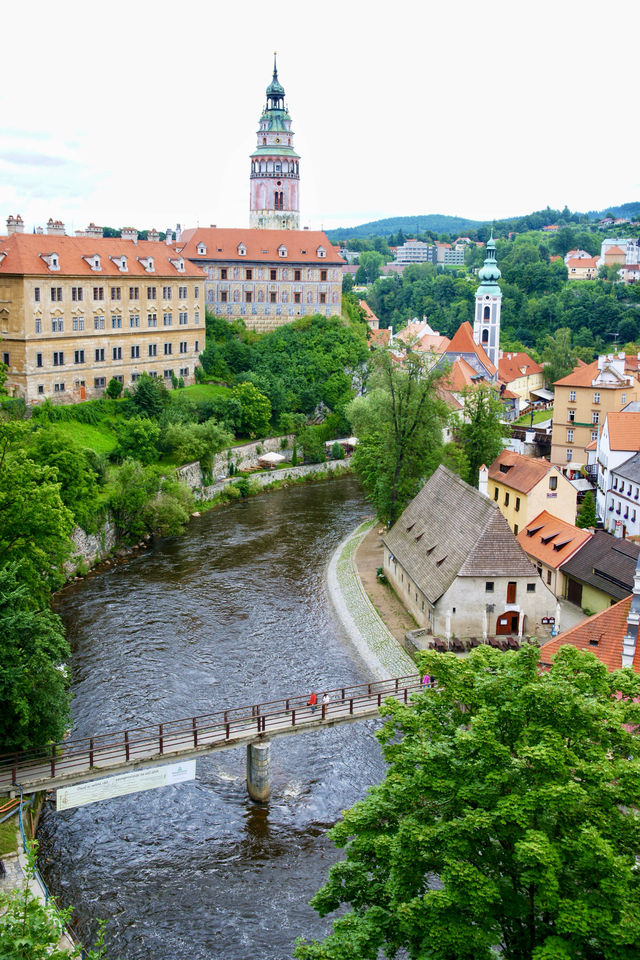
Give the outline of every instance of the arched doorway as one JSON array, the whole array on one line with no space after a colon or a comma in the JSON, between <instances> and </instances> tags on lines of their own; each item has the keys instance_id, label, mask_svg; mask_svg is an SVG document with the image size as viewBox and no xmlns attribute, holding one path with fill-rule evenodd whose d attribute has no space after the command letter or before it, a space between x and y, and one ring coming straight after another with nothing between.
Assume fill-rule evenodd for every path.
<instances>
[{"instance_id":1,"label":"arched doorway","mask_svg":"<svg viewBox=\"0 0 640 960\"><path fill-rule=\"evenodd\" d=\"M519 614L512 611L508 611L497 617L495 635L519 634Z\"/></svg>"}]
</instances>

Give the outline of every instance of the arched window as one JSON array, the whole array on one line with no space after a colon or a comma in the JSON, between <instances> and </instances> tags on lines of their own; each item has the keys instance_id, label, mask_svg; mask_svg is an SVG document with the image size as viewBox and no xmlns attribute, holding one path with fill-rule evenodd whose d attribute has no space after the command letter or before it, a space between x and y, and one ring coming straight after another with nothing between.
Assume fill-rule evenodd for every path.
<instances>
[{"instance_id":1,"label":"arched window","mask_svg":"<svg viewBox=\"0 0 640 960\"><path fill-rule=\"evenodd\" d=\"M486 305L484 307L483 319L485 320L489 320L490 318L490 306Z\"/></svg>"},{"instance_id":2,"label":"arched window","mask_svg":"<svg viewBox=\"0 0 640 960\"><path fill-rule=\"evenodd\" d=\"M485 328L482 332L482 344L488 344L489 342L489 331Z\"/></svg>"}]
</instances>

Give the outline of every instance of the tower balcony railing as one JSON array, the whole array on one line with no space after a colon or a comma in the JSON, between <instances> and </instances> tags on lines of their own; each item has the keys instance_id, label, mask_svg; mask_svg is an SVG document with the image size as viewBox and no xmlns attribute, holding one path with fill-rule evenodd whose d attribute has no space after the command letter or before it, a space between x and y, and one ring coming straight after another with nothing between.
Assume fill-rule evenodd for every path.
<instances>
[{"instance_id":1,"label":"tower balcony railing","mask_svg":"<svg viewBox=\"0 0 640 960\"><path fill-rule=\"evenodd\" d=\"M250 179L260 179L264 178L279 179L290 179L299 180L300 176L299 173L295 173L289 172L285 173L263 172L256 172L252 171L250 175Z\"/></svg>"}]
</instances>

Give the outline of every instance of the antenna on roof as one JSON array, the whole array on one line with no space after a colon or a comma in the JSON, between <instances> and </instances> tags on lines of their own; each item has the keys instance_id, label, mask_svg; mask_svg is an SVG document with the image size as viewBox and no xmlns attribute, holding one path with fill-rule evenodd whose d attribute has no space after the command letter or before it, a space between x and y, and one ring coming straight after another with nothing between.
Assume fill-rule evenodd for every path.
<instances>
[{"instance_id":1,"label":"antenna on roof","mask_svg":"<svg viewBox=\"0 0 640 960\"><path fill-rule=\"evenodd\" d=\"M613 337L613 342L614 350L616 349L617 345L617 340L620 335L619 332L614 332L610 335Z\"/></svg>"}]
</instances>

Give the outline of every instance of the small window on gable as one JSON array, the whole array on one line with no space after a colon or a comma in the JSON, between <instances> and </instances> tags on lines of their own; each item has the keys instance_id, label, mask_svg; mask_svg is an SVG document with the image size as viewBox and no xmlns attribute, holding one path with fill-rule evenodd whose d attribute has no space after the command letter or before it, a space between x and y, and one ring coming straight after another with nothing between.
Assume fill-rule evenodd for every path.
<instances>
[{"instance_id":1,"label":"small window on gable","mask_svg":"<svg viewBox=\"0 0 640 960\"><path fill-rule=\"evenodd\" d=\"M246 254L246 248L244 244L240 244L237 249L238 251L238 255L241 256L245 256Z\"/></svg>"},{"instance_id":2,"label":"small window on gable","mask_svg":"<svg viewBox=\"0 0 640 960\"><path fill-rule=\"evenodd\" d=\"M326 249L322 246L317 249L317 254L319 258L325 258L326 256Z\"/></svg>"},{"instance_id":3,"label":"small window on gable","mask_svg":"<svg viewBox=\"0 0 640 960\"><path fill-rule=\"evenodd\" d=\"M204 243L200 243L199 245L198 243L197 251L198 255L202 255L202 256L206 255L207 249L205 244Z\"/></svg>"},{"instance_id":4,"label":"small window on gable","mask_svg":"<svg viewBox=\"0 0 640 960\"><path fill-rule=\"evenodd\" d=\"M51 259L51 269L55 270L59 269L59 263L57 254L52 254Z\"/></svg>"},{"instance_id":5,"label":"small window on gable","mask_svg":"<svg viewBox=\"0 0 640 960\"><path fill-rule=\"evenodd\" d=\"M97 254L94 258L93 265L93 269L95 270L99 270L101 269L100 258Z\"/></svg>"},{"instance_id":6,"label":"small window on gable","mask_svg":"<svg viewBox=\"0 0 640 960\"><path fill-rule=\"evenodd\" d=\"M549 489L552 490L556 490L557 488L557 476L552 476L550 477L549 478Z\"/></svg>"},{"instance_id":7,"label":"small window on gable","mask_svg":"<svg viewBox=\"0 0 640 960\"><path fill-rule=\"evenodd\" d=\"M436 566L439 567L444 563L447 558L447 554L437 561L436 562Z\"/></svg>"},{"instance_id":8,"label":"small window on gable","mask_svg":"<svg viewBox=\"0 0 640 960\"><path fill-rule=\"evenodd\" d=\"M278 255L281 257L286 257L288 252L286 247L285 245L281 245L278 249Z\"/></svg>"}]
</instances>

